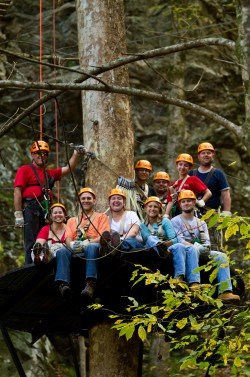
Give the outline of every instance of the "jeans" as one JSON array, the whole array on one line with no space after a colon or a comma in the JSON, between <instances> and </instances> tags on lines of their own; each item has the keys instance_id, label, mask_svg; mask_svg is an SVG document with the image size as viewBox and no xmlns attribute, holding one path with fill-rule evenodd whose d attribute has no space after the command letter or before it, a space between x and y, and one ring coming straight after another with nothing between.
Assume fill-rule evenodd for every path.
<instances>
[{"instance_id":1,"label":"jeans","mask_svg":"<svg viewBox=\"0 0 250 377\"><path fill-rule=\"evenodd\" d=\"M151 249L149 248L153 248L157 253L160 258L159 252L156 245L160 242L162 241L156 236L150 235L147 239L146 244L146 248Z\"/></svg>"},{"instance_id":2,"label":"jeans","mask_svg":"<svg viewBox=\"0 0 250 377\"><path fill-rule=\"evenodd\" d=\"M128 251L132 249L144 249L144 245L135 238L133 237L129 238L127 238L123 239L120 246L120 250L124 251Z\"/></svg>"},{"instance_id":3,"label":"jeans","mask_svg":"<svg viewBox=\"0 0 250 377\"><path fill-rule=\"evenodd\" d=\"M97 279L97 266L98 262L97 258L99 257L99 252L100 244L98 243L90 243L84 250L84 256L86 259L86 278L93 278Z\"/></svg>"},{"instance_id":4,"label":"jeans","mask_svg":"<svg viewBox=\"0 0 250 377\"><path fill-rule=\"evenodd\" d=\"M229 262L227 257L226 254L218 251L211 250L210 253L211 258L215 261L216 261L217 265L216 267L218 268L217 279L219 284L218 289L219 294L225 291L232 291L232 287L230 271ZM220 267L223 263L224 267Z\"/></svg>"},{"instance_id":5,"label":"jeans","mask_svg":"<svg viewBox=\"0 0 250 377\"><path fill-rule=\"evenodd\" d=\"M55 281L63 281L69 283L70 283L70 269L72 254L72 252L64 246L57 250L56 257L56 268Z\"/></svg>"},{"instance_id":6,"label":"jeans","mask_svg":"<svg viewBox=\"0 0 250 377\"><path fill-rule=\"evenodd\" d=\"M176 243L178 244L170 245L169 249L173 255L174 271L175 269L174 276L175 278L181 275L185 276L185 279L189 285L190 284L195 282L200 283L200 272L193 272L193 270L199 267L199 255L198 251L195 247L181 244L182 243Z\"/></svg>"}]
</instances>

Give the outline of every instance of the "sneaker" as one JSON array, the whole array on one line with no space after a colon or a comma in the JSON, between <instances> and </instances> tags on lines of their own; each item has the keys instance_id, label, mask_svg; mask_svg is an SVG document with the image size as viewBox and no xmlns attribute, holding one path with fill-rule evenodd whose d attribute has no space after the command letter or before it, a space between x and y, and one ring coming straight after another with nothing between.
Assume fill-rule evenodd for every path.
<instances>
[{"instance_id":1,"label":"sneaker","mask_svg":"<svg viewBox=\"0 0 250 377\"><path fill-rule=\"evenodd\" d=\"M115 248L117 248L121 243L121 241L119 233L115 231L116 232L112 232L111 237L111 245Z\"/></svg>"},{"instance_id":2,"label":"sneaker","mask_svg":"<svg viewBox=\"0 0 250 377\"><path fill-rule=\"evenodd\" d=\"M41 264L42 263L41 256L42 248L43 248L41 243L35 243L32 250L33 251L34 259L34 264L37 265Z\"/></svg>"},{"instance_id":3,"label":"sneaker","mask_svg":"<svg viewBox=\"0 0 250 377\"><path fill-rule=\"evenodd\" d=\"M63 299L68 300L72 298L72 291L68 283L63 283L59 285L58 289Z\"/></svg>"},{"instance_id":4,"label":"sneaker","mask_svg":"<svg viewBox=\"0 0 250 377\"><path fill-rule=\"evenodd\" d=\"M196 292L201 290L201 284L197 282L193 282L195 283L191 283L189 287L190 291L192 292Z\"/></svg>"},{"instance_id":5,"label":"sneaker","mask_svg":"<svg viewBox=\"0 0 250 377\"><path fill-rule=\"evenodd\" d=\"M86 281L86 285L84 289L82 290L81 295L83 296L87 296L91 298L95 295L94 294L96 286L96 281L91 279L92 280L88 279Z\"/></svg>"},{"instance_id":6,"label":"sneaker","mask_svg":"<svg viewBox=\"0 0 250 377\"><path fill-rule=\"evenodd\" d=\"M237 295L232 293L233 292L225 292L223 293L222 293L218 295L218 299L219 299L226 303L232 302L236 302L240 301L240 296Z\"/></svg>"},{"instance_id":7,"label":"sneaker","mask_svg":"<svg viewBox=\"0 0 250 377\"><path fill-rule=\"evenodd\" d=\"M50 258L50 252L49 248L47 244L44 244L42 249L43 255L42 262L43 264L47 264L49 262Z\"/></svg>"},{"instance_id":8,"label":"sneaker","mask_svg":"<svg viewBox=\"0 0 250 377\"><path fill-rule=\"evenodd\" d=\"M106 255L110 252L111 236L110 232L108 231L104 231L101 236L100 239L100 247L99 252L101 256L105 256Z\"/></svg>"},{"instance_id":9,"label":"sneaker","mask_svg":"<svg viewBox=\"0 0 250 377\"><path fill-rule=\"evenodd\" d=\"M158 253L161 258L166 258L169 253L168 248L163 242L158 242L156 246L158 251Z\"/></svg>"}]
</instances>

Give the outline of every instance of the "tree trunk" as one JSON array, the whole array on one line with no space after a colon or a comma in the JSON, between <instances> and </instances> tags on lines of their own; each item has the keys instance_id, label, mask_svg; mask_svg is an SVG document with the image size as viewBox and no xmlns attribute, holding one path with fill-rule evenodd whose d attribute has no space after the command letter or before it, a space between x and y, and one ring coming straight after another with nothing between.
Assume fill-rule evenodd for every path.
<instances>
[{"instance_id":1,"label":"tree trunk","mask_svg":"<svg viewBox=\"0 0 250 377\"><path fill-rule=\"evenodd\" d=\"M96 92L82 92L83 127L84 145L95 152L97 158L90 163L86 179L87 185L93 188L97 193L97 209L104 211L107 207L107 195L110 189L116 186L117 176L122 175L132 179L133 167L134 138L130 115L130 104L126 95ZM77 0L77 11L79 56L81 68L85 70L102 65L121 56L126 52L123 1L121 0ZM102 323L95 326L89 331L89 377L103 377L137 377L140 372L139 349L140 340L136 339L130 342L118 338L118 331L110 330L111 324ZM98 76L107 84L128 85L128 76L127 69L123 67Z\"/></svg>"},{"instance_id":2,"label":"tree trunk","mask_svg":"<svg viewBox=\"0 0 250 377\"><path fill-rule=\"evenodd\" d=\"M124 337L119 338L117 331L110 329L111 325L110 323L104 323L91 329L89 333L90 340L89 341L89 377L137 377L141 376L141 357L140 342L136 336L127 342Z\"/></svg>"},{"instance_id":3,"label":"tree trunk","mask_svg":"<svg viewBox=\"0 0 250 377\"><path fill-rule=\"evenodd\" d=\"M107 206L107 192L116 185L117 176L121 175L131 178L133 170L134 136L130 116L130 106L128 96L117 94L92 92L82 92L83 132L85 145L96 153L97 159L91 162L89 171L87 175L87 184L98 192L98 210L104 210ZM78 33L79 37L79 56L81 68L86 69L99 66L123 55L126 51L123 4L122 0L77 0ZM128 71L123 67L98 76L107 84L128 85Z\"/></svg>"}]
</instances>

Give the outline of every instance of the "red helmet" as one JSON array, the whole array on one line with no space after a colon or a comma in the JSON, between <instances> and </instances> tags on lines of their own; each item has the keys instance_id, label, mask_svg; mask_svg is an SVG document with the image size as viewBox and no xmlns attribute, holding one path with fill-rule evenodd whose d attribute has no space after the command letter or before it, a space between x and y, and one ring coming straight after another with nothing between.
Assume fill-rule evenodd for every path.
<instances>
[{"instance_id":1,"label":"red helmet","mask_svg":"<svg viewBox=\"0 0 250 377\"><path fill-rule=\"evenodd\" d=\"M49 147L48 143L42 140L37 140L39 141L35 141L31 146L30 149L30 153L35 153L40 151L44 151L49 153L50 150Z\"/></svg>"}]
</instances>

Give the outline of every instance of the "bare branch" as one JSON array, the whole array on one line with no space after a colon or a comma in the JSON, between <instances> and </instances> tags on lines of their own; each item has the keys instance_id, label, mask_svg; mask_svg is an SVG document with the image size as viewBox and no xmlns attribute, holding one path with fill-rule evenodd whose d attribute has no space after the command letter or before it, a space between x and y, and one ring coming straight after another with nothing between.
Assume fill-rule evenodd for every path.
<instances>
[{"instance_id":1,"label":"bare branch","mask_svg":"<svg viewBox=\"0 0 250 377\"><path fill-rule=\"evenodd\" d=\"M98 75L100 74L136 61L148 59L168 55L177 52L189 49L211 46L223 46L231 49L235 49L235 43L229 40L221 38L204 38L192 41L180 43L175 45L152 50L143 53L126 56L105 64L100 67L96 67L89 70L89 75ZM46 95L40 99L36 101L30 106L17 116L13 119L8 122L1 128L0 133L0 137L4 135L22 120L29 114L36 109L42 104L58 96L64 92L64 90L60 91L54 91ZM77 83L83 82L87 80L89 76L83 75L73 81Z\"/></svg>"}]
</instances>

